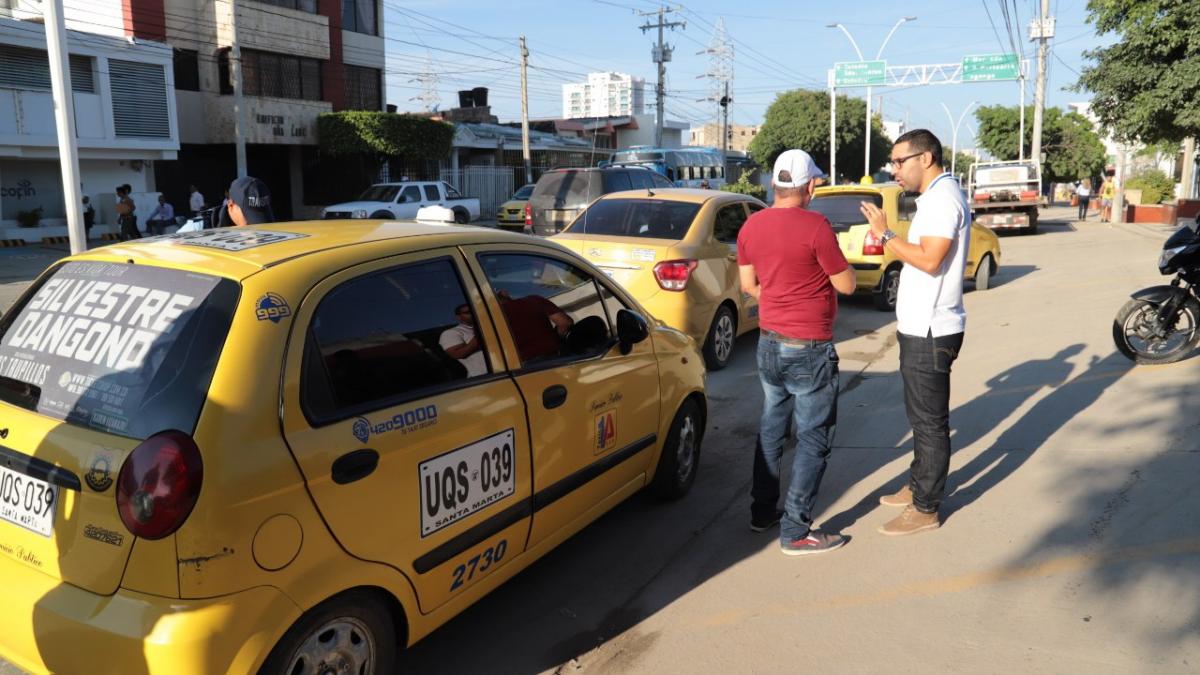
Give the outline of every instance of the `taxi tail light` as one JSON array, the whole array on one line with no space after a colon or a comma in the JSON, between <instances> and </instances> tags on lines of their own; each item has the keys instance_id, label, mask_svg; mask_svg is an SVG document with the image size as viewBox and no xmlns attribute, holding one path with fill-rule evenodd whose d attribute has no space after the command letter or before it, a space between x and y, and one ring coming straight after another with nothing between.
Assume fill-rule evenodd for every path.
<instances>
[{"instance_id":1,"label":"taxi tail light","mask_svg":"<svg viewBox=\"0 0 1200 675\"><path fill-rule=\"evenodd\" d=\"M681 291L685 290L691 274L698 264L697 260L673 260L660 262L654 266L653 273L660 287L665 290L672 291Z\"/></svg>"},{"instance_id":2,"label":"taxi tail light","mask_svg":"<svg viewBox=\"0 0 1200 675\"><path fill-rule=\"evenodd\" d=\"M129 532L138 537L153 540L165 537L173 533L186 521L199 496L203 475L203 467L199 449L191 437L179 431L172 430L159 433L145 440L134 449L123 464L118 477L116 497L119 515Z\"/></svg>"},{"instance_id":3,"label":"taxi tail light","mask_svg":"<svg viewBox=\"0 0 1200 675\"><path fill-rule=\"evenodd\" d=\"M865 237L862 251L863 255L884 255L884 246L882 240L869 230Z\"/></svg>"},{"instance_id":4,"label":"taxi tail light","mask_svg":"<svg viewBox=\"0 0 1200 675\"><path fill-rule=\"evenodd\" d=\"M531 204L527 202L524 208L524 225L531 228L533 224Z\"/></svg>"}]
</instances>

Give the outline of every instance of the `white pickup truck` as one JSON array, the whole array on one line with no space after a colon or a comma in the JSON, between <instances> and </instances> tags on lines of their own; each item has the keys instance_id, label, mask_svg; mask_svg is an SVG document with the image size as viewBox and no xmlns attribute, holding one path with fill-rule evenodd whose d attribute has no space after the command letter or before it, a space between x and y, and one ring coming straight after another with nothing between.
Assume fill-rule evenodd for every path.
<instances>
[{"instance_id":1,"label":"white pickup truck","mask_svg":"<svg viewBox=\"0 0 1200 675\"><path fill-rule=\"evenodd\" d=\"M480 218L480 203L478 199L464 197L452 186L444 182L419 182L409 181L376 184L367 189L357 201L341 203L326 207L321 214L326 219L415 219L420 208L430 206L441 206L452 210L455 223L464 224Z\"/></svg>"}]
</instances>

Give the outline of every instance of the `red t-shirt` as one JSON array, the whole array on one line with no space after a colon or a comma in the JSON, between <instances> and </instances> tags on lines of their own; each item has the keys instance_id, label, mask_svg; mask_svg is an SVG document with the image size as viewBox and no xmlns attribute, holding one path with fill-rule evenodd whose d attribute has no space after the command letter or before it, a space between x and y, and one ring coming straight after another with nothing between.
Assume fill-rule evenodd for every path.
<instances>
[{"instance_id":1,"label":"red t-shirt","mask_svg":"<svg viewBox=\"0 0 1200 675\"><path fill-rule=\"evenodd\" d=\"M832 340L832 326L837 310L836 294L829 277L845 270L849 266L839 247L836 236L828 220L819 213L799 208L769 208L751 215L739 233L737 247L739 265L753 265L761 287L759 302L761 327L792 338L822 340Z\"/></svg>"},{"instance_id":2,"label":"red t-shirt","mask_svg":"<svg viewBox=\"0 0 1200 675\"><path fill-rule=\"evenodd\" d=\"M520 358L524 362L534 358L557 355L562 342L558 333L550 321L549 316L563 311L553 303L539 295L530 295L520 298L501 302L501 306L518 350Z\"/></svg>"}]
</instances>

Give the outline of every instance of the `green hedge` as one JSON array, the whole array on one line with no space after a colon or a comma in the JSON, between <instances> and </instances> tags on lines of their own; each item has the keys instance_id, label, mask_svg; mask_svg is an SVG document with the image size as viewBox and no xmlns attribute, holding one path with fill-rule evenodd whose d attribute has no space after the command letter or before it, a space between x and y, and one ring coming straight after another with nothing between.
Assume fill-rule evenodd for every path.
<instances>
[{"instance_id":1,"label":"green hedge","mask_svg":"<svg viewBox=\"0 0 1200 675\"><path fill-rule=\"evenodd\" d=\"M766 190L763 186L752 183L749 179L751 171L744 171L736 182L723 184L720 189L724 191L753 196L761 200L765 200L766 196Z\"/></svg>"},{"instance_id":2,"label":"green hedge","mask_svg":"<svg viewBox=\"0 0 1200 675\"><path fill-rule=\"evenodd\" d=\"M319 143L322 152L334 156L361 154L418 159L438 159L448 156L452 147L454 128L452 124L421 117L376 111L347 111L320 114L317 120Z\"/></svg>"},{"instance_id":3,"label":"green hedge","mask_svg":"<svg viewBox=\"0 0 1200 675\"><path fill-rule=\"evenodd\" d=\"M1142 189L1142 204L1157 204L1175 196L1175 181L1160 170L1147 170L1130 178L1126 184L1127 188Z\"/></svg>"}]
</instances>

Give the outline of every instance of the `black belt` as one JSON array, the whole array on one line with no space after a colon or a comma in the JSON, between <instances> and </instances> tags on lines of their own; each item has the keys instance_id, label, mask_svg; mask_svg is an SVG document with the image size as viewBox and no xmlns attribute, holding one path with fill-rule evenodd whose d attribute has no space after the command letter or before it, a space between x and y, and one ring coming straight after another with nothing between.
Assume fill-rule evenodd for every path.
<instances>
[{"instance_id":1,"label":"black belt","mask_svg":"<svg viewBox=\"0 0 1200 675\"><path fill-rule=\"evenodd\" d=\"M802 346L812 348L830 342L830 340L824 340L797 338L790 337L768 329L760 328L760 333L762 336L777 342L793 346Z\"/></svg>"}]
</instances>

